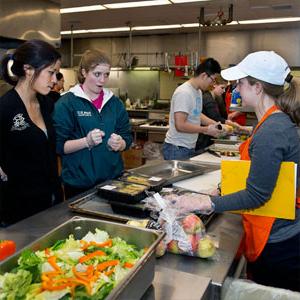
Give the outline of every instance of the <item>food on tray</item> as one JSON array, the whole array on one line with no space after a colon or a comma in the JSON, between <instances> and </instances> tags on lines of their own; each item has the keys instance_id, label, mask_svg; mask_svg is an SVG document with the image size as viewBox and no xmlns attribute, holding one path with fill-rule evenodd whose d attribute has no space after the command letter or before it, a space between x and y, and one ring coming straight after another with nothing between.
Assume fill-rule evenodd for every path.
<instances>
[{"instance_id":1,"label":"food on tray","mask_svg":"<svg viewBox=\"0 0 300 300\"><path fill-rule=\"evenodd\" d=\"M125 186L123 187L125 188L118 189L119 192L134 195L145 190L145 186L134 184L129 184Z\"/></svg>"},{"instance_id":2,"label":"food on tray","mask_svg":"<svg viewBox=\"0 0 300 300\"><path fill-rule=\"evenodd\" d=\"M126 177L126 181L135 183L144 185L149 186L150 186L149 180L146 178L141 176L135 175L130 175Z\"/></svg>"},{"instance_id":3,"label":"food on tray","mask_svg":"<svg viewBox=\"0 0 300 300\"><path fill-rule=\"evenodd\" d=\"M220 151L220 155L225 156L231 157L235 157L239 156L239 153L231 151Z\"/></svg>"},{"instance_id":4,"label":"food on tray","mask_svg":"<svg viewBox=\"0 0 300 300\"><path fill-rule=\"evenodd\" d=\"M122 193L132 195L136 195L142 192L147 188L145 185L141 185L132 183L128 183L114 180L110 182L109 183L109 184L104 185L99 189L106 190L110 190L110 191Z\"/></svg>"},{"instance_id":5,"label":"food on tray","mask_svg":"<svg viewBox=\"0 0 300 300\"><path fill-rule=\"evenodd\" d=\"M48 299L55 300L61 299L65 300L70 299L105 299L110 292L129 271L144 254L144 250L139 250L133 245L129 245L125 241L118 237L112 238L104 231L96 229L94 233L90 232L80 240L75 240L72 234L67 239L58 241L51 247L38 251L25 250L18 259L18 266L10 273L6 273L0 276L0 299L18 299L37 300Z\"/></svg>"}]
</instances>

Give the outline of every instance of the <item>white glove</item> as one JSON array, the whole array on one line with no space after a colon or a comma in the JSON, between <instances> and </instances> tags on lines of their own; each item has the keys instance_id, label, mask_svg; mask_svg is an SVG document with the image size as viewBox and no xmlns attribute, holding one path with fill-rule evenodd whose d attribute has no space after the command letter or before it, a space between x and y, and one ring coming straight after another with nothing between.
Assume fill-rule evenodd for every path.
<instances>
[{"instance_id":1,"label":"white glove","mask_svg":"<svg viewBox=\"0 0 300 300\"><path fill-rule=\"evenodd\" d=\"M220 124L212 124L208 126L207 125L207 129L206 134L214 137L218 137L223 134L223 129L222 125ZM220 125L221 127L221 129L218 129L218 125Z\"/></svg>"},{"instance_id":2,"label":"white glove","mask_svg":"<svg viewBox=\"0 0 300 300\"><path fill-rule=\"evenodd\" d=\"M4 172L0 166L0 177L2 181L7 181L8 180L7 176Z\"/></svg>"},{"instance_id":3,"label":"white glove","mask_svg":"<svg viewBox=\"0 0 300 300\"><path fill-rule=\"evenodd\" d=\"M175 207L178 209L180 213L187 213L195 211L198 211L202 213L208 213L212 212L213 208L212 207L212 203L209 196L208 195L194 194L192 195L185 195L181 196L176 199Z\"/></svg>"},{"instance_id":4,"label":"white glove","mask_svg":"<svg viewBox=\"0 0 300 300\"><path fill-rule=\"evenodd\" d=\"M99 129L93 129L87 134L86 138L86 142L89 149L93 148L93 147L98 145L98 144L102 143L102 139L104 135L105 137L105 133Z\"/></svg>"},{"instance_id":5,"label":"white glove","mask_svg":"<svg viewBox=\"0 0 300 300\"><path fill-rule=\"evenodd\" d=\"M114 133L113 132L108 140L107 144L109 149L115 151L121 151L125 149L126 145L126 143L120 135Z\"/></svg>"}]
</instances>

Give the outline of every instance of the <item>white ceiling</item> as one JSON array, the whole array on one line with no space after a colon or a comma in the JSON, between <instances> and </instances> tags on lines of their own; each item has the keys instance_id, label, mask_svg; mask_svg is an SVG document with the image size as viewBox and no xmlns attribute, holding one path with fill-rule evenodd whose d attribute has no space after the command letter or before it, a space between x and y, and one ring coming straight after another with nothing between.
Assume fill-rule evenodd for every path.
<instances>
[{"instance_id":1,"label":"white ceiling","mask_svg":"<svg viewBox=\"0 0 300 300\"><path fill-rule=\"evenodd\" d=\"M233 20L243 20L269 18L290 17L300 17L300 0L211 0L213 1L195 2L148 7L138 8L106 10L95 11L79 13L62 14L62 30L70 30L72 23L74 30L81 29L109 28L126 26L126 23L131 22L132 26L139 26L194 23L197 23L201 7L205 7L205 18L210 19L214 18L219 10L223 10L226 18L228 17L228 9L230 4L233 4ZM124 2L126 0L55 0L61 3L62 8L78 6ZM251 27L259 28L290 27L300 26L300 22L291 22L289 23L251 25ZM197 31L197 28L192 28L185 29L181 28L179 29L140 32L137 34L167 33L188 32ZM227 30L248 29L250 25L242 25L228 26L221 28L205 28L202 30ZM93 36L105 36L128 35L128 33L83 34L84 37ZM127 0L127 2L134 0Z\"/></svg>"}]
</instances>

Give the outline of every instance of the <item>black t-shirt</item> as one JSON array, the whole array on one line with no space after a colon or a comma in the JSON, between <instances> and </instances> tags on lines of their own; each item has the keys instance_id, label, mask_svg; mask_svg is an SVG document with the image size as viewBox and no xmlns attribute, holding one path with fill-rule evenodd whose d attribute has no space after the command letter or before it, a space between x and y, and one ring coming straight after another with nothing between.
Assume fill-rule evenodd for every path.
<instances>
[{"instance_id":1,"label":"black t-shirt","mask_svg":"<svg viewBox=\"0 0 300 300\"><path fill-rule=\"evenodd\" d=\"M45 132L34 124L30 118L23 102L14 88L0 98L0 165L8 178L8 182L1 182L0 215L0 219L7 222L25 217L50 206L52 201L52 195L57 193L59 187L55 149L55 134L50 113L51 109L50 99L41 95L37 96L40 106L41 111L47 131Z\"/></svg>"}]
</instances>

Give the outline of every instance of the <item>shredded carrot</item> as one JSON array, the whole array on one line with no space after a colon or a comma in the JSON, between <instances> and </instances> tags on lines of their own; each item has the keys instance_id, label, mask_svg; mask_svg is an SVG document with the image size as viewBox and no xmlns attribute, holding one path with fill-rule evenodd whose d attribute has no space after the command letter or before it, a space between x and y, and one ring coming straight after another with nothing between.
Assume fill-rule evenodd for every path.
<instances>
[{"instance_id":1,"label":"shredded carrot","mask_svg":"<svg viewBox=\"0 0 300 300\"><path fill-rule=\"evenodd\" d=\"M56 261L57 257L56 256L52 256L47 259L49 264L55 269L53 270L59 271L57 272L62 272L61 268L57 265Z\"/></svg>"},{"instance_id":2,"label":"shredded carrot","mask_svg":"<svg viewBox=\"0 0 300 300\"><path fill-rule=\"evenodd\" d=\"M113 268L111 268L111 269L103 273L107 276L109 276L114 273L115 269Z\"/></svg>"},{"instance_id":3,"label":"shredded carrot","mask_svg":"<svg viewBox=\"0 0 300 300\"><path fill-rule=\"evenodd\" d=\"M99 271L103 271L107 268L111 266L115 266L119 264L119 260L110 260L112 261L108 261L98 264L97 266L97 270Z\"/></svg>"},{"instance_id":4,"label":"shredded carrot","mask_svg":"<svg viewBox=\"0 0 300 300\"><path fill-rule=\"evenodd\" d=\"M113 240L109 239L106 241L101 243L93 242L95 241L87 242L83 240L81 240L81 242L83 246L81 248L82 250L86 250L88 248L92 246L95 246L101 248L108 247L112 247L112 241Z\"/></svg>"},{"instance_id":5,"label":"shredded carrot","mask_svg":"<svg viewBox=\"0 0 300 300\"><path fill-rule=\"evenodd\" d=\"M106 253L100 250L96 250L98 251L93 252L81 257L80 259L79 257L79 262L82 263L83 263L97 256L105 256L106 254Z\"/></svg>"},{"instance_id":6,"label":"shredded carrot","mask_svg":"<svg viewBox=\"0 0 300 300\"><path fill-rule=\"evenodd\" d=\"M49 248L45 248L44 252L45 250L45 255L48 256L50 256L50 249Z\"/></svg>"},{"instance_id":7,"label":"shredded carrot","mask_svg":"<svg viewBox=\"0 0 300 300\"><path fill-rule=\"evenodd\" d=\"M126 268L131 268L135 265L134 264L127 262L125 262L123 266Z\"/></svg>"}]
</instances>

